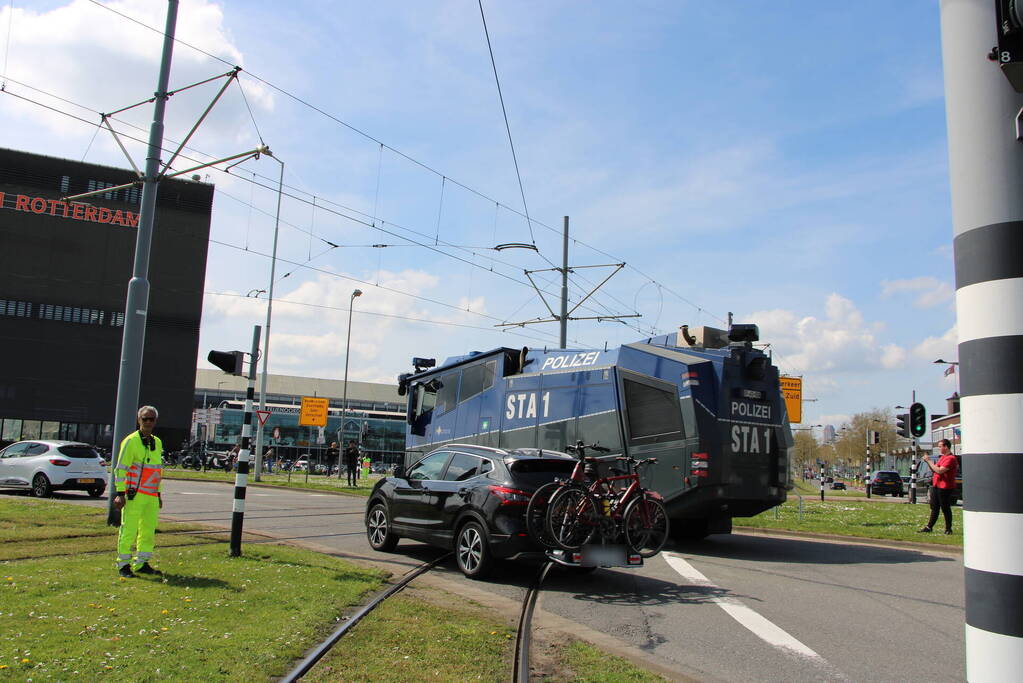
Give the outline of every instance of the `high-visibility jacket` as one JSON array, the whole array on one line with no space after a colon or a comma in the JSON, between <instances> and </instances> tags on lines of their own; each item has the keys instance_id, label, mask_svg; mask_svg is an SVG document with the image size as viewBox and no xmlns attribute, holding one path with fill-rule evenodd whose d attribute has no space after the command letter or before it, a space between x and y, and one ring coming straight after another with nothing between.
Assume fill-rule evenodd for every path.
<instances>
[{"instance_id":1,"label":"high-visibility jacket","mask_svg":"<svg viewBox=\"0 0 1023 683\"><path fill-rule=\"evenodd\" d=\"M153 434L153 448L149 448L143 441L140 433L136 430L121 442L118 461L114 473L114 483L116 492L123 492L127 489L133 489L142 494L157 496L162 488L162 441Z\"/></svg>"}]
</instances>

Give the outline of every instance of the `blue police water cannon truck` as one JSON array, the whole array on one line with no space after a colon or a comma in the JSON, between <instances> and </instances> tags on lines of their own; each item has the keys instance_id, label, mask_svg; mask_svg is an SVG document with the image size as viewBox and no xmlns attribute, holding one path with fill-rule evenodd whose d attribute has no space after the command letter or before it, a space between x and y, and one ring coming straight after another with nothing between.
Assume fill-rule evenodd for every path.
<instances>
[{"instance_id":1,"label":"blue police water cannon truck","mask_svg":"<svg viewBox=\"0 0 1023 683\"><path fill-rule=\"evenodd\" d=\"M579 441L609 448L611 453L658 460L642 471L642 485L661 493L671 520L672 536L678 539L702 538L708 534L731 532L732 517L752 516L784 502L791 487L789 461L793 441L785 404L780 390L778 370L764 351L754 346L759 336L757 325L735 324L727 331L705 327L649 338L612 349L497 349L449 358L438 366L432 359L414 358L415 371L399 376L399 393L407 396L406 469L433 449L448 443L469 443L502 448L540 448L560 451Z\"/></svg>"}]
</instances>

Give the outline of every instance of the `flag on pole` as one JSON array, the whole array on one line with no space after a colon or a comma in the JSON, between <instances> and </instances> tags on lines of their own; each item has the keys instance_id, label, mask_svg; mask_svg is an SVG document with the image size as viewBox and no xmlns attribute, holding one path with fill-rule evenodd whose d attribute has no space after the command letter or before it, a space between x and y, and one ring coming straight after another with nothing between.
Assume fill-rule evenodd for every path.
<instances>
[{"instance_id":1,"label":"flag on pole","mask_svg":"<svg viewBox=\"0 0 1023 683\"><path fill-rule=\"evenodd\" d=\"M955 366L953 365L949 365L944 372L944 376L948 376L955 373Z\"/></svg>"}]
</instances>

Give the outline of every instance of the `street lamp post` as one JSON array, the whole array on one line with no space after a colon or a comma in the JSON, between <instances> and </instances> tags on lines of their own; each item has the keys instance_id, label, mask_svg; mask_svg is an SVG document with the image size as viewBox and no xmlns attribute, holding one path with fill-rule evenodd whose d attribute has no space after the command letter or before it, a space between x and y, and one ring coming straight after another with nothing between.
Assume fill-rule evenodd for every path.
<instances>
[{"instance_id":1,"label":"street lamp post","mask_svg":"<svg viewBox=\"0 0 1023 683\"><path fill-rule=\"evenodd\" d=\"M266 391L271 324L276 262L283 186L284 163L267 150L266 154L280 164L279 187L272 252L270 279L267 294L267 312L263 347L262 368L260 383L259 416L264 413L266 405ZM264 420L260 417L256 431L254 469L254 481L261 481L263 448ZM259 290L254 294L258 298Z\"/></svg>"},{"instance_id":2,"label":"street lamp post","mask_svg":"<svg viewBox=\"0 0 1023 683\"><path fill-rule=\"evenodd\" d=\"M348 408L347 396L351 330L352 322L352 316L354 305L354 299L362 295L362 291L356 288L350 296L349 315L347 335L344 378L343 401L341 419L341 431L343 435ZM343 440L339 445L338 460L338 477L340 481L341 475L342 455L344 451L344 446Z\"/></svg>"}]
</instances>

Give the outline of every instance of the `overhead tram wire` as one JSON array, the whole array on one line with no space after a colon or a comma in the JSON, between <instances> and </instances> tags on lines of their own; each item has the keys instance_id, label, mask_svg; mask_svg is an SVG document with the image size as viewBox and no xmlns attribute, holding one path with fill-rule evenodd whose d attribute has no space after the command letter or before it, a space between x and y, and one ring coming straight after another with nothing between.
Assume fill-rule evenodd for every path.
<instances>
[{"instance_id":1,"label":"overhead tram wire","mask_svg":"<svg viewBox=\"0 0 1023 683\"><path fill-rule=\"evenodd\" d=\"M501 329L446 321L441 321L387 313L382 313L359 309L360 315L364 315L413 322L475 330L497 334L510 334L546 344L550 340L505 328ZM280 298L274 298L275 303L279 303L298 306L343 312L348 312L347 308L291 300ZM244 294L206 290L203 292L207 295L236 298L251 298ZM459 311L465 312L464 308Z\"/></svg>"},{"instance_id":2,"label":"overhead tram wire","mask_svg":"<svg viewBox=\"0 0 1023 683\"><path fill-rule=\"evenodd\" d=\"M479 191L444 174L425 163L389 145L321 108L250 71L242 71L244 75L263 84L284 96L306 107L345 128L373 142L414 164L438 176L446 177L448 181L475 195L526 219L532 235L532 223L544 228L552 233L560 236L562 231L543 222L533 219L513 208L491 198ZM705 312L723 324L727 324L725 320L680 294L661 282L653 278L634 266L627 264L636 273L661 287L670 294L701 312ZM87 0L93 4L154 33L163 36L164 30L152 26L108 6L97 0ZM237 66L227 60L206 50L175 37L175 42L231 67ZM588 248L617 262L623 261L594 246L573 237L573 242ZM550 265L557 267L542 254L539 255Z\"/></svg>"},{"instance_id":3,"label":"overhead tram wire","mask_svg":"<svg viewBox=\"0 0 1023 683\"><path fill-rule=\"evenodd\" d=\"M510 147L526 220L532 244L535 248L536 243L531 224L520 171L505 104L495 59L484 12L482 0L479 0L479 7L483 26L498 93L505 125Z\"/></svg>"},{"instance_id":4,"label":"overhead tram wire","mask_svg":"<svg viewBox=\"0 0 1023 683\"><path fill-rule=\"evenodd\" d=\"M490 320L499 321L498 317L476 311L469 311L459 306L431 298L382 285L377 285L361 279L291 260L278 256L277 260L297 267L306 269L365 286L373 286L385 291L430 303L462 313L466 313ZM251 249L247 250L238 245L211 238L207 241L213 244L230 248L249 254L266 258L271 258L270 254L265 253ZM572 340L577 343L583 343L578 340ZM554 335L549 335L553 341Z\"/></svg>"},{"instance_id":5,"label":"overhead tram wire","mask_svg":"<svg viewBox=\"0 0 1023 683\"><path fill-rule=\"evenodd\" d=\"M427 244L419 243L408 238L386 230L379 226L374 226L363 221L329 209L324 208L324 210L375 229L399 238L407 240L416 246L420 246L457 260L482 269L521 285L525 286L525 283L517 280L512 277L459 257ZM82 122L88 125L99 126L96 123L70 113L25 97L9 91L5 89L4 93L25 101L50 110L56 113L64 115ZM236 249L269 257L269 255L261 254L245 247L241 247L224 242L220 242L211 238L209 242L228 246ZM270 190L277 191L273 188L254 181L249 181L242 176L232 174L232 176L244 181L253 183L258 186ZM460 307L431 300L424 297L417 297L440 305L444 305L459 311L465 311ZM292 262L278 257L278 259L299 267L308 267L303 264L296 262ZM340 277L345 277L320 269L309 267L310 269L318 272L322 272ZM309 203L299 197L293 195L285 194L290 198L302 202ZM128 135L123 135L124 138L140 142L142 141ZM346 278L368 286L372 283ZM410 296L417 296L391 289L393 291ZM67 101L70 104L86 109L86 107ZM485 316L497 321L498 318L490 316ZM214 168L214 170L221 172L226 172L220 169ZM372 285L385 289L390 289L377 285ZM471 313L478 315L483 315L475 312L469 311ZM181 158L190 160L182 154ZM169 151L165 148L161 148L162 151ZM329 244L325 239L323 241ZM552 294L550 291L546 293ZM238 201L237 198L232 198Z\"/></svg>"},{"instance_id":6,"label":"overhead tram wire","mask_svg":"<svg viewBox=\"0 0 1023 683\"><path fill-rule=\"evenodd\" d=\"M491 268L487 268L482 265L443 250L444 249L423 242L419 242L408 237L386 229L382 226L385 224L392 225L408 232L415 234L423 234L408 228L405 228L397 224L381 220L377 225L326 207L319 205L321 209L327 211L347 220L361 224L365 226L382 232L402 240L408 241L411 246L418 246L435 252L439 254L491 273L524 287L530 287L528 284L511 276ZM94 122L37 101L12 92L8 90L4 93L25 101L77 120L88 125L96 126L99 125ZM249 182L270 191L277 192L277 188L272 187L253 180L250 180L241 175L233 174L218 168L212 170L223 173L227 173L233 177L245 182ZM294 194L284 193L284 195L291 199L308 204L312 203ZM126 134L121 134L124 138L138 142L143 142L139 139ZM301 231L306 232L304 229L289 223L289 226ZM514 267L509 264L501 261L496 261L510 268ZM453 247L467 251L469 250L452 244ZM184 155L180 155L181 159L192 160ZM244 205L238 198L232 197L235 201L238 201ZM76 106L87 109L81 105L70 103ZM330 244L329 241L319 238L325 243ZM170 151L166 148L160 148L164 151ZM553 292L546 292L554 296ZM458 310L465 310L460 308L454 307ZM445 241L442 245L447 246Z\"/></svg>"},{"instance_id":7,"label":"overhead tram wire","mask_svg":"<svg viewBox=\"0 0 1023 683\"><path fill-rule=\"evenodd\" d=\"M498 321L497 317L491 316L473 311L466 311L461 307L436 300L380 285L376 285L354 278L286 259L278 256L277 259L286 263L355 282L368 286L374 286L381 289L449 308L460 312L465 312ZM8 91L3 91L7 94L75 119L90 125L98 125L93 122L24 97ZM271 255L226 242L209 238L210 243L228 247L248 253L270 258ZM426 245L416 245L428 247L443 254L459 260L464 260ZM491 271L500 276L513 279L495 271ZM243 179L241 176L235 176ZM399 236L402 239L408 239Z\"/></svg>"},{"instance_id":8,"label":"overhead tram wire","mask_svg":"<svg viewBox=\"0 0 1023 683\"><path fill-rule=\"evenodd\" d=\"M361 223L364 225L399 238L408 240L412 245L423 246L429 248L428 244L415 241L403 236L384 229L382 226L389 222L374 216L370 216L356 209L339 204L328 199L321 198L328 203L342 208L370 219L370 223L367 222L338 211L332 211L320 205L319 206L325 210L346 219ZM55 94L41 89L26 83L10 79L12 82L32 90L39 93L70 105L98 115L102 115L101 113L91 108ZM6 94L10 94L25 101L47 108L53 111L83 122L89 125L97 126L97 133L99 126L95 123L56 108L11 92L6 90ZM486 268L479 264L448 254L442 250L435 250L468 264L473 267L478 267L484 270L487 270L526 287L526 283L491 268ZM285 186L296 192L299 192L312 198L311 202L308 200L291 193L285 193L286 196L294 200L309 204L315 207L317 196L302 189L291 186ZM214 170L231 175L236 178L245 181L272 192L277 192L278 188L259 182L254 179L251 180L242 176L236 174L232 174L227 170L216 168ZM474 249L485 249L483 248L462 247L458 245L454 245L448 242L443 242L443 246L459 249L470 253L474 256L480 256ZM431 238L428 234L408 228L395 223L389 223L394 227L420 236L426 239ZM109 117L117 122L144 132L141 128L129 122ZM315 237L311 232L305 229L286 222L286 224L295 229L310 235L310 237ZM496 259L491 256L490 260L501 264L506 267L516 269L512 264ZM144 140L125 134L121 135L127 139L142 143ZM212 156L193 148L186 148L205 157L213 158ZM262 178L268 181L272 180L249 170L248 172L254 177ZM606 295L615 300L628 310L628 305L609 294ZM246 203L224 191L222 193L244 205ZM635 329L641 334L646 333L637 325L625 323ZM191 161L199 162L199 160L193 159L181 154L181 158ZM259 136L258 125L253 118L254 126ZM316 237L326 244L333 244L327 240ZM578 276L589 284L593 284L577 273ZM499 203L495 202L496 207L503 206ZM605 253L605 255L613 259L614 257ZM575 243L584 244L576 239ZM586 308L592 312L597 313L588 307ZM169 151L167 148L161 148L165 151ZM604 307L609 311L611 310L605 305ZM594 297L594 301L597 302L597 297Z\"/></svg>"}]
</instances>

